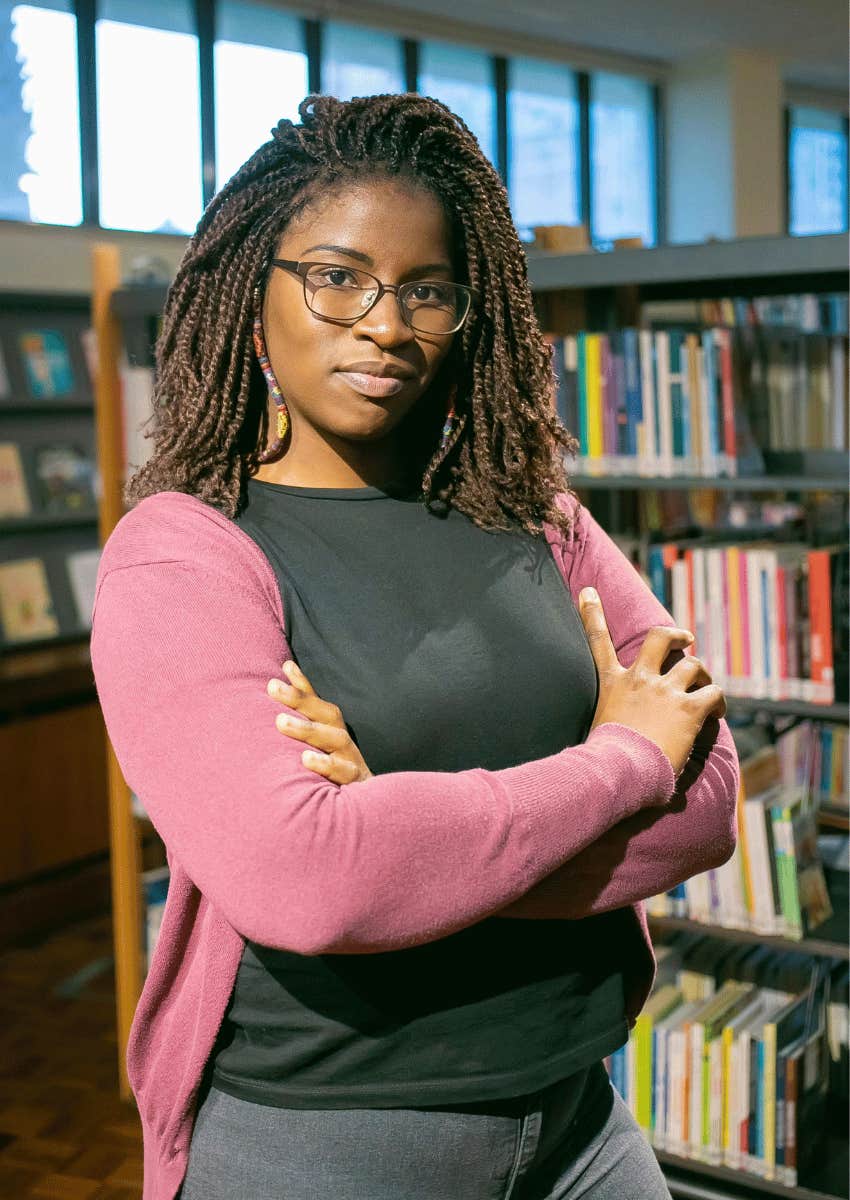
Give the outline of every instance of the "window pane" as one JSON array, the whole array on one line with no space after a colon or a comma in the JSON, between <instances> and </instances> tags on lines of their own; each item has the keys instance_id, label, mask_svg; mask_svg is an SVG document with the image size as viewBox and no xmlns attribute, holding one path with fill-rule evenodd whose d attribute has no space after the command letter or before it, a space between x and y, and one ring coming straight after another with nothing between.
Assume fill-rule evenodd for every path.
<instances>
[{"instance_id":1,"label":"window pane","mask_svg":"<svg viewBox=\"0 0 850 1200\"><path fill-rule=\"evenodd\" d=\"M323 25L322 42L322 66L321 71L322 91L343 100L356 96L405 92L405 77L402 40L387 33L335 22L328 22Z\"/></svg>"},{"instance_id":2,"label":"window pane","mask_svg":"<svg viewBox=\"0 0 850 1200\"><path fill-rule=\"evenodd\" d=\"M217 7L217 24L214 57L215 84L216 188L220 188L271 134L280 119L298 120L297 106L308 92L308 66L303 44L303 26L299 17L256 3L243 3L239 0L221 0Z\"/></svg>"},{"instance_id":3,"label":"window pane","mask_svg":"<svg viewBox=\"0 0 850 1200\"><path fill-rule=\"evenodd\" d=\"M202 213L198 41L193 29L190 4L184 0L101 0L96 28L98 141L99 145L100 222L105 227L149 231L187 233L193 230Z\"/></svg>"},{"instance_id":4,"label":"window pane","mask_svg":"<svg viewBox=\"0 0 850 1200\"><path fill-rule=\"evenodd\" d=\"M419 92L443 102L466 123L478 140L482 150L493 164L496 160L496 101L491 59L486 53L441 43L423 43L420 48Z\"/></svg>"},{"instance_id":5,"label":"window pane","mask_svg":"<svg viewBox=\"0 0 850 1200\"><path fill-rule=\"evenodd\" d=\"M530 239L532 226L548 224L574 224L580 221L580 197L578 155L579 129L579 110L575 74L560 64L530 59L510 60L508 100L508 118L510 199L515 221L522 236Z\"/></svg>"},{"instance_id":6,"label":"window pane","mask_svg":"<svg viewBox=\"0 0 850 1200\"><path fill-rule=\"evenodd\" d=\"M651 85L643 80L606 73L598 73L591 76L590 115L593 238L596 245L621 237L641 237L646 245L655 244L655 219L654 121Z\"/></svg>"},{"instance_id":7,"label":"window pane","mask_svg":"<svg viewBox=\"0 0 850 1200\"><path fill-rule=\"evenodd\" d=\"M807 108L796 108L791 110L789 157L790 187L789 225L791 234L800 235L840 232L847 228L847 168L848 145L842 117L839 113Z\"/></svg>"},{"instance_id":8,"label":"window pane","mask_svg":"<svg viewBox=\"0 0 850 1200\"><path fill-rule=\"evenodd\" d=\"M0 0L0 135L4 149L0 161L0 218L70 225L80 224L82 215L76 19L67 0L49 4L18 4L11 0Z\"/></svg>"}]
</instances>

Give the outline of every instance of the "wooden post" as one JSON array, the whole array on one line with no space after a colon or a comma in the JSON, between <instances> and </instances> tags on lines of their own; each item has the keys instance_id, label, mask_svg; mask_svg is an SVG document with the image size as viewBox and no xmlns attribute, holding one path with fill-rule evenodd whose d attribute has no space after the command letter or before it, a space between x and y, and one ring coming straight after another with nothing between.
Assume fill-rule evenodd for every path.
<instances>
[{"instance_id":1,"label":"wooden post","mask_svg":"<svg viewBox=\"0 0 850 1200\"><path fill-rule=\"evenodd\" d=\"M142 987L143 977L142 965L139 836L132 808L130 790L123 777L113 749L107 737L107 750L113 929L116 993L119 1089L123 1100L133 1099L126 1070L126 1049L130 1028ZM110 310L112 292L120 286L120 258L118 248L107 243L93 246L93 321L98 352L95 388L97 449L100 474L99 523L100 541L103 546L124 512L123 491L124 462L121 390L119 368L121 337L118 321Z\"/></svg>"}]
</instances>

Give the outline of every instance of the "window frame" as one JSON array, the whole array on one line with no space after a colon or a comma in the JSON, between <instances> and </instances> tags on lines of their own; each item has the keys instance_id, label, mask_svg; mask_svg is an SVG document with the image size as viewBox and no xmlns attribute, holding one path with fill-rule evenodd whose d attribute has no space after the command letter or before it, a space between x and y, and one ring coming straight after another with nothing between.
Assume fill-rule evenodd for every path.
<instances>
[{"instance_id":1,"label":"window frame","mask_svg":"<svg viewBox=\"0 0 850 1200\"><path fill-rule=\"evenodd\" d=\"M814 104L799 104L786 102L783 109L783 162L784 180L783 199L784 203L783 222L783 231L786 236L823 236L816 234L793 235L791 229L791 218L793 183L791 164L791 139L793 131L793 109L798 108L819 108ZM850 219L848 213L850 198L850 115L847 111L827 109L823 106L821 111L835 111L840 118L845 142L847 157L845 164L845 190L844 223L841 230L831 232L840 234L850 232Z\"/></svg>"},{"instance_id":2,"label":"window frame","mask_svg":"<svg viewBox=\"0 0 850 1200\"><path fill-rule=\"evenodd\" d=\"M77 28L77 65L79 86L82 222L73 228L101 231L98 187L99 155L97 130L95 28L98 0L74 0ZM213 199L216 178L214 56L216 21L216 0L191 0L193 22L198 41L200 92L201 182L204 207ZM546 61L562 61L574 71L577 81L579 105L579 219L587 226L589 238L593 244L591 189L591 132L589 116L590 73L563 58ZM511 137L508 98L510 56L484 51L490 61L496 120L495 128L496 168L505 187L510 188ZM665 168L663 144L663 84L651 83L653 91L654 206L657 246L665 243ZM302 19L304 52L307 56L309 93L320 93L321 85L323 20L305 15ZM425 38L412 38L395 33L401 44L407 91L419 91L421 46ZM3 224L49 225L45 223L0 218ZM185 234L172 233L156 235L185 238ZM786 135L790 107L786 108ZM143 236L145 231L124 231Z\"/></svg>"}]
</instances>

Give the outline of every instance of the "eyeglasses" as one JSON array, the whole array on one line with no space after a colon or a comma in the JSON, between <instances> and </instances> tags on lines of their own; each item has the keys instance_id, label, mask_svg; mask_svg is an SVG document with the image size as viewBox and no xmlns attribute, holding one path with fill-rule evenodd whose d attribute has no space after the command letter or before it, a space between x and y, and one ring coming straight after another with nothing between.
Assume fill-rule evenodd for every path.
<instances>
[{"instance_id":1,"label":"eyeglasses","mask_svg":"<svg viewBox=\"0 0 850 1200\"><path fill-rule=\"evenodd\" d=\"M316 315L344 323L354 323L367 314L387 291L395 293L403 319L407 325L417 332L435 335L451 334L462 327L477 297L476 289L466 285L438 280L417 280L398 285L386 285L368 272L335 264L278 259L273 259L271 264L298 275L302 278L305 303Z\"/></svg>"}]
</instances>

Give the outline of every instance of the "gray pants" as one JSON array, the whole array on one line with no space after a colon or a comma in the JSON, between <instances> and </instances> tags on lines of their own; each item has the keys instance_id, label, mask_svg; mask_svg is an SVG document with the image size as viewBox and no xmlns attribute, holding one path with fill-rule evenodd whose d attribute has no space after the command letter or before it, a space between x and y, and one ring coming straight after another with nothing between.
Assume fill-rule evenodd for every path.
<instances>
[{"instance_id":1,"label":"gray pants","mask_svg":"<svg viewBox=\"0 0 850 1200\"><path fill-rule=\"evenodd\" d=\"M309 1110L285 1109L250 1103L211 1088L201 1101L193 1131L188 1168L178 1200L586 1200L670 1200L670 1195L651 1148L610 1081L602 1063L535 1093L509 1100L424 1108Z\"/></svg>"}]
</instances>

